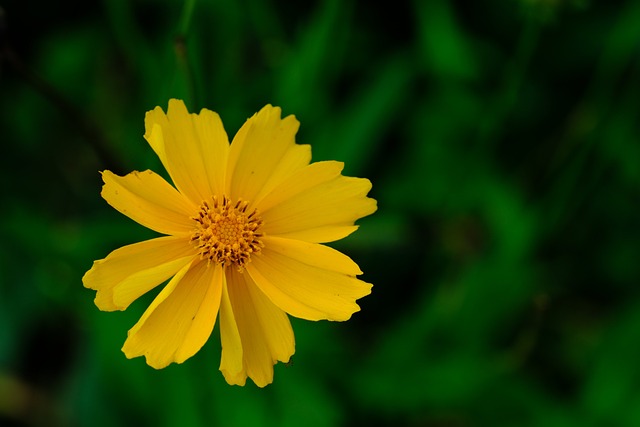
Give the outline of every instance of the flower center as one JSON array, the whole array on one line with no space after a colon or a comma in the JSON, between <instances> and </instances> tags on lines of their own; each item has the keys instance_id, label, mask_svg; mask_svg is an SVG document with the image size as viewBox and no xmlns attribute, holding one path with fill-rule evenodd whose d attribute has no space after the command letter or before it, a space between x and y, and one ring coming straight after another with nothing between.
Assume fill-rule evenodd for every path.
<instances>
[{"instance_id":1,"label":"flower center","mask_svg":"<svg viewBox=\"0 0 640 427\"><path fill-rule=\"evenodd\" d=\"M220 201L217 196L212 196L212 203L203 202L197 215L191 218L197 223L195 231L190 240L197 245L201 258L220 264L224 267L234 264L241 273L249 261L252 253L259 253L264 245L260 239L264 234L259 232L262 221L256 210L247 215L248 202L239 200L233 205L225 195Z\"/></svg>"}]
</instances>

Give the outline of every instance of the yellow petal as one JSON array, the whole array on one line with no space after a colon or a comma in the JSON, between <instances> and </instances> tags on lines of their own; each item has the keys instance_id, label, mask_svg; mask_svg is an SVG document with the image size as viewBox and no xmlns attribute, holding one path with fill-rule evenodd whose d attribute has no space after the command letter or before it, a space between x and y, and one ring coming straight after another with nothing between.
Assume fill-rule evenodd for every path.
<instances>
[{"instance_id":1,"label":"yellow petal","mask_svg":"<svg viewBox=\"0 0 640 427\"><path fill-rule=\"evenodd\" d=\"M288 362L295 351L295 343L293 331L288 317L285 312L273 304L251 279L249 275L243 274L246 286L244 289L253 304L253 310L249 310L249 305L244 307L244 320L240 323L247 324L246 331L255 331L255 335L247 332L247 344L243 344L246 349L251 349L254 345L250 338L262 338L267 346L270 359L252 361L250 358L246 358L248 375L259 386L265 385L272 382L273 374L272 365L278 362ZM263 372L267 374L262 382L258 376L258 372ZM245 297L240 295L236 303L240 303ZM259 345L256 339L255 346ZM256 331L262 331L261 335Z\"/></svg>"},{"instance_id":2,"label":"yellow petal","mask_svg":"<svg viewBox=\"0 0 640 427\"><path fill-rule=\"evenodd\" d=\"M255 254L246 269L258 287L278 307L293 316L310 320L320 320L324 319L342 321L349 319L353 313L359 311L359 307L354 301L369 294L371 290L371 285L352 276L331 269L323 268L326 264L327 258L322 257L315 261L310 253L290 253L286 255L265 246L260 254Z\"/></svg>"},{"instance_id":3,"label":"yellow petal","mask_svg":"<svg viewBox=\"0 0 640 427\"><path fill-rule=\"evenodd\" d=\"M149 170L142 172L133 172L123 177L118 176L107 170L102 173L104 184L101 195L110 205L123 214L148 228L164 234L176 235L190 233L194 228L194 221L188 218L195 213L197 208L177 191L160 176Z\"/></svg>"},{"instance_id":4,"label":"yellow petal","mask_svg":"<svg viewBox=\"0 0 640 427\"><path fill-rule=\"evenodd\" d=\"M182 100L170 99L167 114L159 107L147 113L145 120L145 137L161 160L178 189L197 205L215 194L222 194L225 187L224 183L229 145L227 136L220 119L216 113L206 109L201 110L200 114L189 114Z\"/></svg>"},{"instance_id":5,"label":"yellow petal","mask_svg":"<svg viewBox=\"0 0 640 427\"><path fill-rule=\"evenodd\" d=\"M280 108L267 105L244 124L234 138L230 148L227 175L227 192L234 201L241 198L254 204L261 195L276 186L293 173L308 164L310 160L310 147L296 146L295 141L295 135L299 127L299 122L292 115L281 120L281 112Z\"/></svg>"},{"instance_id":6,"label":"yellow petal","mask_svg":"<svg viewBox=\"0 0 640 427\"><path fill-rule=\"evenodd\" d=\"M331 242L342 239L357 230L359 226L355 225L345 226L329 225L327 226L305 229L287 233L282 233L278 236L286 238L302 240L303 241L315 243L324 243Z\"/></svg>"},{"instance_id":7,"label":"yellow petal","mask_svg":"<svg viewBox=\"0 0 640 427\"><path fill-rule=\"evenodd\" d=\"M204 344L212 332L220 303L223 279L222 267L204 262L199 262L194 265L187 265L172 279L151 304L137 324L130 331L122 349L128 358L144 355L148 364L158 370L173 362L181 363L196 353Z\"/></svg>"},{"instance_id":8,"label":"yellow petal","mask_svg":"<svg viewBox=\"0 0 640 427\"><path fill-rule=\"evenodd\" d=\"M284 181L264 198L257 206L262 214L267 212L272 208L300 194L302 194L307 190L329 182L340 176L345 164L337 161L322 161L313 163L299 170Z\"/></svg>"},{"instance_id":9,"label":"yellow petal","mask_svg":"<svg viewBox=\"0 0 640 427\"><path fill-rule=\"evenodd\" d=\"M330 247L319 244L296 240L272 236L264 236L261 241L271 250L286 257L292 258L305 264L351 276L361 275L362 272L357 264L346 255Z\"/></svg>"},{"instance_id":10,"label":"yellow petal","mask_svg":"<svg viewBox=\"0 0 640 427\"><path fill-rule=\"evenodd\" d=\"M176 352L175 357L175 361L180 364L195 354L204 344L208 339L213 329L218 314L221 296L221 291L225 283L224 269L220 266L212 264L202 268L209 270L213 270L213 276L212 281L210 275L203 275L203 283L207 288L206 294L201 301L196 313L192 318L190 327L184 339L184 343ZM195 293L191 295L192 300L197 294ZM199 264L206 264L203 261Z\"/></svg>"},{"instance_id":11,"label":"yellow petal","mask_svg":"<svg viewBox=\"0 0 640 427\"><path fill-rule=\"evenodd\" d=\"M243 359L243 351L240 334L235 319L229 295L228 288L229 283L226 280L223 288L220 309L220 329L222 349L222 353L220 365L220 370L228 383L232 385L244 385L246 381L246 376Z\"/></svg>"},{"instance_id":12,"label":"yellow petal","mask_svg":"<svg viewBox=\"0 0 640 427\"><path fill-rule=\"evenodd\" d=\"M174 275L185 266L193 261L196 255L192 254L191 255L173 260L149 269L135 273L125 279L113 288L113 303L120 310L124 310L135 300Z\"/></svg>"},{"instance_id":13,"label":"yellow petal","mask_svg":"<svg viewBox=\"0 0 640 427\"><path fill-rule=\"evenodd\" d=\"M92 267L84 276L82 280L85 287L99 291L96 295L95 302L100 309L105 311L122 310L126 308L136 293L141 295L144 290L149 290L171 277L181 268L186 257L195 256L193 247L185 237L166 236L125 246L112 252L104 259L95 261ZM140 282L135 284L137 290L117 303L114 300L114 291L118 285L123 293L127 293L126 286L122 286L123 282L131 282L127 279L136 276Z\"/></svg>"},{"instance_id":14,"label":"yellow petal","mask_svg":"<svg viewBox=\"0 0 640 427\"><path fill-rule=\"evenodd\" d=\"M168 121L164 112L161 107L157 106L154 110L148 111L145 115L145 132L144 137L161 161L165 169L171 175L171 166L167 158L164 141L163 128L169 128Z\"/></svg>"},{"instance_id":15,"label":"yellow petal","mask_svg":"<svg viewBox=\"0 0 640 427\"><path fill-rule=\"evenodd\" d=\"M242 349L241 353L235 352L234 357L242 356L242 371L237 373L226 369L223 373L228 382L234 384L244 384L247 376L253 380L256 385L263 387L273 382L273 365L279 361L287 362L293 354L295 349L293 332L287 315L270 301L256 286L247 274L230 269L227 273L229 297L234 316L230 320L234 321L241 340ZM226 354L223 347L223 359L229 360L231 356Z\"/></svg>"},{"instance_id":16,"label":"yellow petal","mask_svg":"<svg viewBox=\"0 0 640 427\"><path fill-rule=\"evenodd\" d=\"M269 176L268 180L263 183L263 187L257 195L253 197L252 202L255 207L262 199L285 180L299 170L308 165L311 160L311 145L300 145L294 144L285 153L280 161L274 168Z\"/></svg>"},{"instance_id":17,"label":"yellow petal","mask_svg":"<svg viewBox=\"0 0 640 427\"><path fill-rule=\"evenodd\" d=\"M355 230L353 224L355 220L372 213L377 209L376 200L366 197L372 185L368 179L345 177L340 174L343 167L343 163L330 161L328 162L318 162L307 166L292 175L266 196L257 207L264 221L263 231L268 235L274 235L320 243L334 241L347 235Z\"/></svg>"}]
</instances>

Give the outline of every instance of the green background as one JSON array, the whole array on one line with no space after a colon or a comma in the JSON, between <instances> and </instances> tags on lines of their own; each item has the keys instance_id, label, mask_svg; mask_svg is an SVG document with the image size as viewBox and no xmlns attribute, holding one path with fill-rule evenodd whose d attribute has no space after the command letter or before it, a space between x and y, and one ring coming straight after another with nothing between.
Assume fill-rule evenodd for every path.
<instances>
[{"instance_id":1,"label":"green background","mask_svg":"<svg viewBox=\"0 0 640 427\"><path fill-rule=\"evenodd\" d=\"M39 2L2 1L0 103L0 425L15 426L531 426L640 426L640 401L640 1L397 1L384 3L330 0L301 2L279 0ZM94 292L83 288L80 278L93 262L120 246L155 236L108 206L100 197L100 169L118 173L162 167L144 140L144 113L158 105L165 108L170 97L184 98L192 112L205 107L219 112L230 135L267 102L300 119L298 142L312 145L314 160L345 160L347 175L371 178L379 212L360 221L360 231L333 245L353 258L365 273L363 279L374 284L373 293L360 301L363 310L346 323L292 321L298 347L291 366L276 365L274 383L265 388L228 386L218 371L220 352L218 328L202 350L189 361L156 372L141 359L127 360L120 350L128 329L138 320L153 295L144 297L124 312L102 313L93 304Z\"/></svg>"}]
</instances>

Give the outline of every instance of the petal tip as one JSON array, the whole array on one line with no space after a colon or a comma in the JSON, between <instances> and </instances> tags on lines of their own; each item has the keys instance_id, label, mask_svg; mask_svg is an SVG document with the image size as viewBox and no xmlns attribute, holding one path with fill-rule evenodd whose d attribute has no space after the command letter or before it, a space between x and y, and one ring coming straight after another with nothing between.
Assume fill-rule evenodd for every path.
<instances>
[{"instance_id":1,"label":"petal tip","mask_svg":"<svg viewBox=\"0 0 640 427\"><path fill-rule=\"evenodd\" d=\"M171 98L168 103L168 108L170 109L177 108L186 110L186 106L183 100L175 98Z\"/></svg>"},{"instance_id":2,"label":"petal tip","mask_svg":"<svg viewBox=\"0 0 640 427\"><path fill-rule=\"evenodd\" d=\"M243 386L246 384L246 380L247 376L244 370L234 374L231 374L228 370L224 369L219 369L226 381L229 385L234 385Z\"/></svg>"},{"instance_id":3,"label":"petal tip","mask_svg":"<svg viewBox=\"0 0 640 427\"><path fill-rule=\"evenodd\" d=\"M139 348L139 344L137 345L130 340L135 339L135 335L132 335L130 330L128 333L129 336L121 349L127 359L132 359L136 357L143 356L145 357L145 361L147 365L157 370L167 367L170 363L174 361L172 358L161 358L155 355L148 351L144 351Z\"/></svg>"}]
</instances>

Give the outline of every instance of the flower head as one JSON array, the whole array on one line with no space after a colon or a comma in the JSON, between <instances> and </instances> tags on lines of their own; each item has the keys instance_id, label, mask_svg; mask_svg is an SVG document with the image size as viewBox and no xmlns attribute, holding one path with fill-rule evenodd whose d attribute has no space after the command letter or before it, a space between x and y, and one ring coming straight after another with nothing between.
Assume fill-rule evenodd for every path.
<instances>
[{"instance_id":1,"label":"flower head","mask_svg":"<svg viewBox=\"0 0 640 427\"><path fill-rule=\"evenodd\" d=\"M220 369L228 383L243 385L249 376L260 388L272 382L274 363L288 361L294 352L294 336L287 314L304 319L345 321L359 309L356 300L370 293L371 285L356 278L362 271L349 257L323 244L340 239L355 231L354 221L376 211L376 201L366 196L371 187L369 180L342 176L343 163L332 161L311 163L311 147L294 143L299 124L293 115L282 119L280 108L268 105L245 122L230 145L219 115L205 108L198 114L189 114L183 102L171 99L166 115L159 107L147 113L145 138L158 156L173 182L174 187L153 171L134 172L122 177L104 170L102 197L113 207L130 218L164 236L122 247L95 263L83 278L84 287L96 290L95 304L103 311L124 310L137 298L168 280L136 325L129 332L122 350L128 358L144 356L150 366L159 369L173 362L181 363L196 353L208 339L218 318L222 345Z\"/></svg>"}]
</instances>

